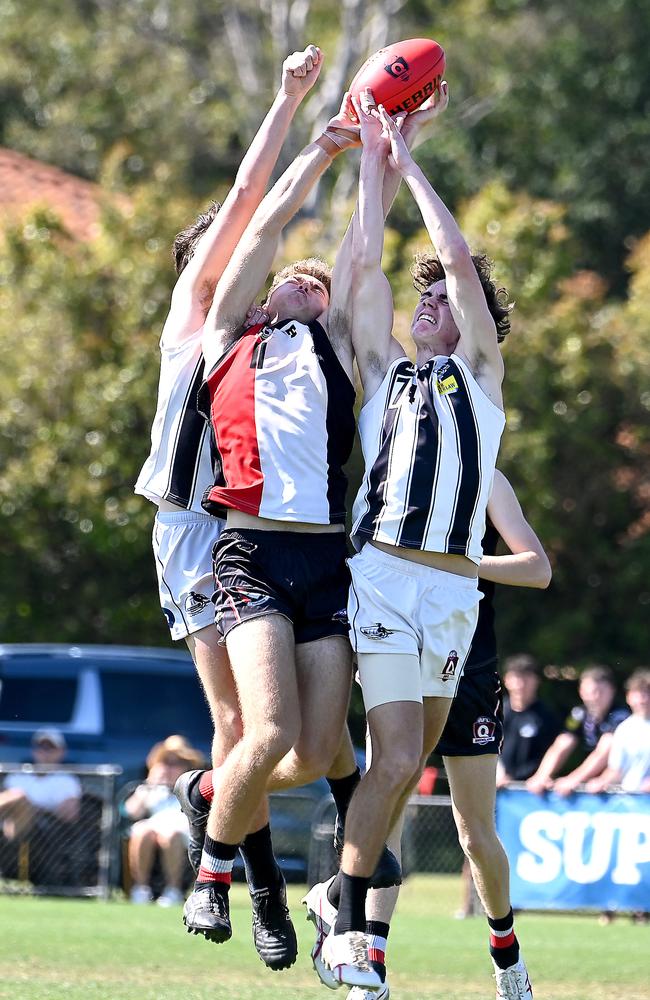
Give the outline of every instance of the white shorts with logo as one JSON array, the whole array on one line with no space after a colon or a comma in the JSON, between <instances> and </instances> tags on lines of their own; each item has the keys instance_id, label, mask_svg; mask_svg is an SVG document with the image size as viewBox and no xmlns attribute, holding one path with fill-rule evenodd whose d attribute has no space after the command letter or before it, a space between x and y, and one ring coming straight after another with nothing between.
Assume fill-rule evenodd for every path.
<instances>
[{"instance_id":1,"label":"white shorts with logo","mask_svg":"<svg viewBox=\"0 0 650 1000\"><path fill-rule=\"evenodd\" d=\"M159 585L160 603L173 639L178 640L207 626L214 624L214 606L211 599L214 591L212 560L212 550L226 522L210 515L189 511L174 511L158 511L154 523L152 540Z\"/></svg>"},{"instance_id":2,"label":"white shorts with logo","mask_svg":"<svg viewBox=\"0 0 650 1000\"><path fill-rule=\"evenodd\" d=\"M367 711L379 704L393 701L410 700L421 701L423 697L454 698L477 623L478 606L481 595L475 578L467 578L389 554L368 543L348 562L352 578L348 608L352 646L358 654L382 653L382 669L372 676L372 658L361 657L359 671ZM405 655L417 656L420 664L419 678L401 676L395 671L385 672L385 657Z\"/></svg>"}]
</instances>

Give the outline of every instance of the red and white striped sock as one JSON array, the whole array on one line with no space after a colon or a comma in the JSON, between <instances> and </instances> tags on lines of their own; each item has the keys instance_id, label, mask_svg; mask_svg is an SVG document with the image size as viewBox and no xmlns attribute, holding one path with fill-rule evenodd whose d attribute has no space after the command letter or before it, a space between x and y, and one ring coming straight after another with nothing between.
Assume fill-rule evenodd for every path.
<instances>
[{"instance_id":1,"label":"red and white striped sock","mask_svg":"<svg viewBox=\"0 0 650 1000\"><path fill-rule=\"evenodd\" d=\"M493 918L488 916L488 922L490 929L490 954L497 966L501 969L506 969L516 964L519 959L519 944L514 932L514 919L512 909L504 918Z\"/></svg>"},{"instance_id":2,"label":"red and white striped sock","mask_svg":"<svg viewBox=\"0 0 650 1000\"><path fill-rule=\"evenodd\" d=\"M197 885L209 883L218 884L226 891L230 888L234 860L238 849L238 845L225 844L214 840L206 835L202 852L200 866L197 877Z\"/></svg>"}]
</instances>

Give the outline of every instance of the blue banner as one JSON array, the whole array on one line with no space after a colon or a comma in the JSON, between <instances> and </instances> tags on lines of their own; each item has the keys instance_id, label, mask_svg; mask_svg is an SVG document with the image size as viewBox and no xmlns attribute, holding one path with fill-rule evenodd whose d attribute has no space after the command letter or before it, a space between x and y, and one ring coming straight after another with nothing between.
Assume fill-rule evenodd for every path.
<instances>
[{"instance_id":1,"label":"blue banner","mask_svg":"<svg viewBox=\"0 0 650 1000\"><path fill-rule=\"evenodd\" d=\"M612 794L595 795L579 792L565 798L549 793L541 797L520 789L502 789L497 794L497 828L510 862L512 906L516 909L578 909L650 911L650 795Z\"/></svg>"}]
</instances>

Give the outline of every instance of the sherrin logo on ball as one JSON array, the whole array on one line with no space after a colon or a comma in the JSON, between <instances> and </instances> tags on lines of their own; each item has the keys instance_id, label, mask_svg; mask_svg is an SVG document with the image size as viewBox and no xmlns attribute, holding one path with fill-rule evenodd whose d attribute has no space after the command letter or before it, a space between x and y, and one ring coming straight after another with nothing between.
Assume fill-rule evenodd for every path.
<instances>
[{"instance_id":1,"label":"sherrin logo on ball","mask_svg":"<svg viewBox=\"0 0 650 1000\"><path fill-rule=\"evenodd\" d=\"M394 43L379 50L369 57L356 74L349 88L353 98L357 99L362 91L369 87L372 91L377 104L383 104L389 114L408 113L415 110L438 89L445 69L445 53L439 43L433 40L420 38Z\"/></svg>"}]
</instances>

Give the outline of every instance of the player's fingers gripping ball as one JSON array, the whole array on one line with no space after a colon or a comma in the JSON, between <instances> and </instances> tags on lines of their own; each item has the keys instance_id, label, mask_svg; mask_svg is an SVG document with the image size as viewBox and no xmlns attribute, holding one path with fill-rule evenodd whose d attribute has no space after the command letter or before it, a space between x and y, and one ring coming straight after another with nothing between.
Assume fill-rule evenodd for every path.
<instances>
[{"instance_id":1,"label":"player's fingers gripping ball","mask_svg":"<svg viewBox=\"0 0 650 1000\"><path fill-rule=\"evenodd\" d=\"M383 104L390 116L414 111L439 89L445 68L445 53L439 43L430 39L407 39L379 50L369 57L357 73L350 86L351 97L358 101L365 89L370 88L378 105Z\"/></svg>"}]
</instances>

